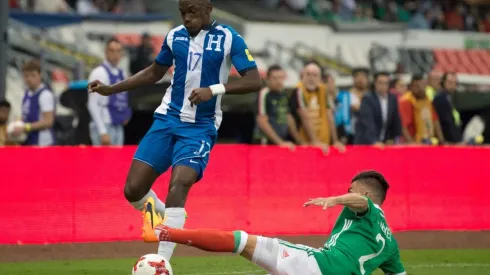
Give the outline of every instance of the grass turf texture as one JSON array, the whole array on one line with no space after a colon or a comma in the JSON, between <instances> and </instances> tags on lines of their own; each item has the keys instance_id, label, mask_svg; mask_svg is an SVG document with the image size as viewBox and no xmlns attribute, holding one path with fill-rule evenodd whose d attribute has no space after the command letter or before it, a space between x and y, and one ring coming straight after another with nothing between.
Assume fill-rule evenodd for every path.
<instances>
[{"instance_id":1,"label":"grass turf texture","mask_svg":"<svg viewBox=\"0 0 490 275\"><path fill-rule=\"evenodd\" d=\"M402 254L402 259L409 275L448 275L471 274L488 274L490 267L490 250L404 250ZM87 274L94 275L131 275L131 268L137 259L109 259L107 260L64 261L29 262L17 263L0 263L0 274L5 275L83 275ZM216 256L212 257L175 257L172 262L175 275L202 275L253 274L262 275L266 273L240 257L224 256ZM376 275L383 274L377 271Z\"/></svg>"}]
</instances>

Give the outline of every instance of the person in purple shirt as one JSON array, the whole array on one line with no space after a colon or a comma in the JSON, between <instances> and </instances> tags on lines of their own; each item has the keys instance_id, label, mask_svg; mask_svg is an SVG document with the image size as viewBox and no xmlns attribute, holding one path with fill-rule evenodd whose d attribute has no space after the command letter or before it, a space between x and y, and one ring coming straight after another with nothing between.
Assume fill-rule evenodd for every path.
<instances>
[{"instance_id":1,"label":"person in purple shirt","mask_svg":"<svg viewBox=\"0 0 490 275\"><path fill-rule=\"evenodd\" d=\"M26 145L39 146L50 146L55 144L55 138L53 130L53 126L55 117L55 110L56 100L54 95L47 85L44 84L41 79L41 67L39 62L35 61L30 61L25 64L23 68L23 74L26 86L27 86L22 102L22 121L24 122L24 126L15 127L13 135L19 135L23 133L27 133L27 139L24 144Z\"/></svg>"}]
</instances>

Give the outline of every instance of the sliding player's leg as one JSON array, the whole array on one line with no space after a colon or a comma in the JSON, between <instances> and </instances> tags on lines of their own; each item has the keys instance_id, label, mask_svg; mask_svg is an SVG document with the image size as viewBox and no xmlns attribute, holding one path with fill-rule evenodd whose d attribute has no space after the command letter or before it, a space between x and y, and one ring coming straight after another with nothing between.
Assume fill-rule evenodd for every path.
<instances>
[{"instance_id":1,"label":"sliding player's leg","mask_svg":"<svg viewBox=\"0 0 490 275\"><path fill-rule=\"evenodd\" d=\"M156 241L164 241L177 243L195 247L202 250L213 252L229 252L238 254L261 267L272 274L321 274L316 263L313 256L310 256L306 247L302 247L288 246L287 243L276 239L253 235L249 235L243 231L235 231L231 232L209 229L197 229L195 230L171 228L163 225L158 225L155 229L155 233L157 237Z\"/></svg>"}]
</instances>

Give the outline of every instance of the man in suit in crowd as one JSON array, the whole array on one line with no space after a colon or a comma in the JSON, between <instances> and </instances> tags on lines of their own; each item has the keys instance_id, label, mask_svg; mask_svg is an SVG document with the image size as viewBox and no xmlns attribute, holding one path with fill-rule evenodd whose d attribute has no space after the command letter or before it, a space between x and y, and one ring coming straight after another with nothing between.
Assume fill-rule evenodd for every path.
<instances>
[{"instance_id":1,"label":"man in suit in crowd","mask_svg":"<svg viewBox=\"0 0 490 275\"><path fill-rule=\"evenodd\" d=\"M373 145L382 146L385 144L392 144L398 140L401 135L401 124L396 95L389 92L390 75L385 72L375 73L374 80L373 91L363 96L361 102L359 114L359 120L356 124L356 128L354 142L356 144Z\"/></svg>"}]
</instances>

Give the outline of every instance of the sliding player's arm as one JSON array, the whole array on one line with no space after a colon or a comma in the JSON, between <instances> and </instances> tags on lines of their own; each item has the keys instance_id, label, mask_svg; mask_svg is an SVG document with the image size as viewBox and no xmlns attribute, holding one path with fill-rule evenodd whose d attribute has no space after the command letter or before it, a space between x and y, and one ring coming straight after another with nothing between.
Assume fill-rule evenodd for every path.
<instances>
[{"instance_id":1,"label":"sliding player's arm","mask_svg":"<svg viewBox=\"0 0 490 275\"><path fill-rule=\"evenodd\" d=\"M311 199L303 205L306 207L309 206L321 206L324 210L328 208L333 207L337 205L342 205L348 208L357 213L366 213L369 209L369 203L367 198L361 195L352 193L349 193L344 195L334 197L322 198Z\"/></svg>"},{"instance_id":2,"label":"sliding player's arm","mask_svg":"<svg viewBox=\"0 0 490 275\"><path fill-rule=\"evenodd\" d=\"M221 83L212 85L210 87L202 88L198 88L193 90L189 99L194 104L198 104L209 100L215 96L226 94L241 94L257 92L261 89L262 85L261 78L256 63L247 46L243 38L234 30L228 27L228 31L230 31L232 36L230 54L232 64L242 77L241 79L225 84Z\"/></svg>"},{"instance_id":3,"label":"sliding player's arm","mask_svg":"<svg viewBox=\"0 0 490 275\"><path fill-rule=\"evenodd\" d=\"M93 81L89 83L88 88L89 92L95 92L106 96L144 86L153 84L158 81L161 80L168 70L173 64L173 55L168 43L172 43L167 36L164 40L161 50L152 64L143 70L137 73L131 77L124 80L113 85L107 86L98 80Z\"/></svg>"}]
</instances>

